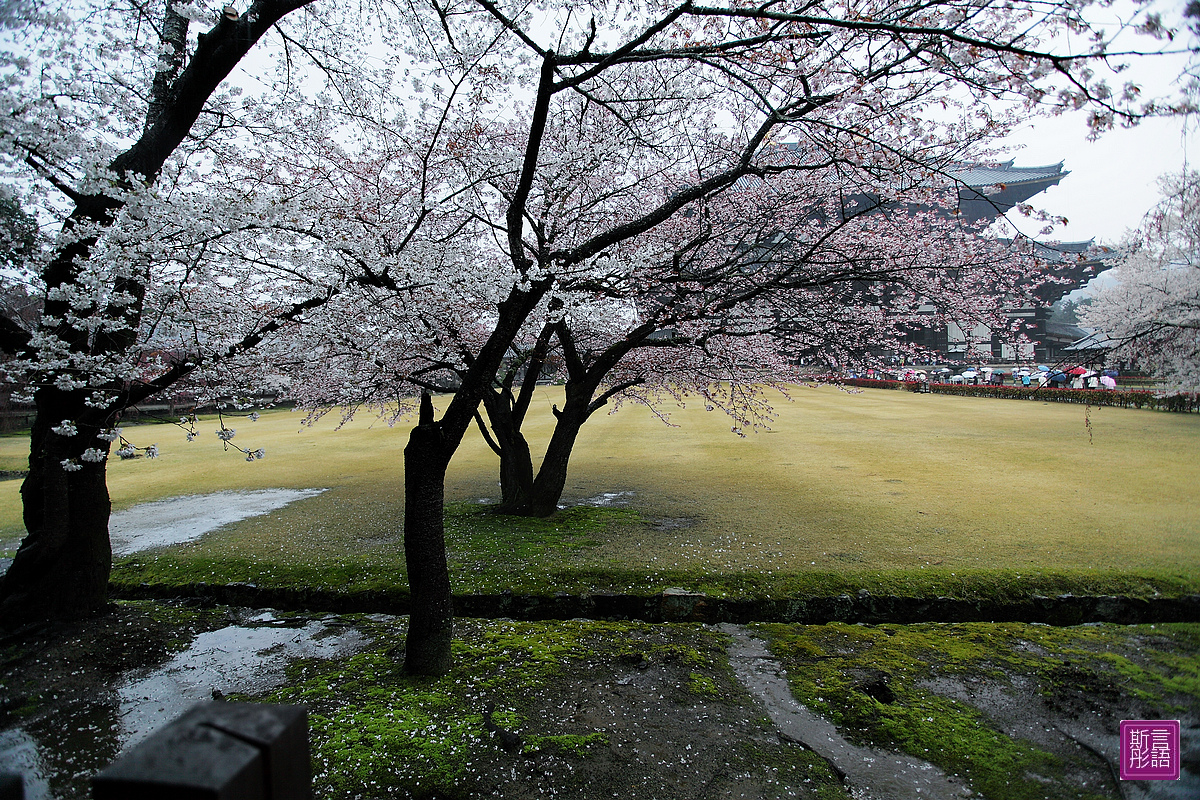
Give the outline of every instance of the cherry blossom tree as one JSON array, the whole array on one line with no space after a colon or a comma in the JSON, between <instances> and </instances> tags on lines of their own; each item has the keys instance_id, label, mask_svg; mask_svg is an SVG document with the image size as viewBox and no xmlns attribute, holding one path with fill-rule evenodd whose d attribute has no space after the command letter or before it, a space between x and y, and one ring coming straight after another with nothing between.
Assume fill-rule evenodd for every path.
<instances>
[{"instance_id":1,"label":"cherry blossom tree","mask_svg":"<svg viewBox=\"0 0 1200 800\"><path fill-rule=\"evenodd\" d=\"M0 69L0 167L8 184L45 229L49 243L25 259L15 279L42 296L41 315L33 326L13 317L0 317L0 348L9 356L5 376L36 405L28 476L21 487L27 536L0 587L0 620L11 626L34 618L86 615L105 602L111 558L105 465L122 411L193 374L204 363L235 355L337 290L314 271L297 281L283 252L296 252L284 231L293 227L288 204L242 180L234 158L253 118L267 108L252 98L240 103L236 87L219 88L252 47L286 15L304 7L308 0L254 0L243 13L230 6L214 14L199 3L79 2L6 5Z\"/></svg>"},{"instance_id":2,"label":"cherry blossom tree","mask_svg":"<svg viewBox=\"0 0 1200 800\"><path fill-rule=\"evenodd\" d=\"M638 272L638 280L590 281L576 294L605 296L600 299L575 299L510 361L483 401L491 431L478 419L481 432L501 460L502 512L547 516L557 509L572 448L583 423L610 402L643 404L667 420L662 407L691 398L731 416L734 434L765 424L773 414L763 390L767 386L783 387L797 380L796 362L866 367L882 352L912 351L907 335L912 327L947 323L1004 327L1003 305L1021 297L1031 298L1042 281L1052 279L1050 266L1038 263L1027 243L1002 241L988 235L980 224L966 224L948 207L921 208L864 194L838 208L827 208L829 185L805 180L779 180L707 200L701 211L657 230L674 238L667 262ZM534 384L549 355L555 355L566 375L564 408L554 408L555 430L537 474L520 428L528 412ZM944 310L938 315L920 314L917 308L932 304ZM956 197L952 187L947 187L940 202Z\"/></svg>"},{"instance_id":3,"label":"cherry blossom tree","mask_svg":"<svg viewBox=\"0 0 1200 800\"><path fill-rule=\"evenodd\" d=\"M1124 258L1108 275L1113 281L1095 294L1079 313L1081 324L1097 328L1116 343L1108 353L1109 360L1129 362L1167 381L1174 388L1187 391L1200 390L1200 173L1190 170L1160 178L1163 200L1147 214L1139 228L1127 236L1122 246Z\"/></svg>"},{"instance_id":4,"label":"cherry blossom tree","mask_svg":"<svg viewBox=\"0 0 1200 800\"><path fill-rule=\"evenodd\" d=\"M849 329L886 324L885 304L895 316L956 280L1005 285L1006 278L980 270L912 270L913 281L876 298L870 277L823 297L821 279L780 279L758 289L754 270L725 270L688 272L688 239L668 232L706 218L705 205L747 191L747 180L761 181L763 193L800 178L825 189L804 213L815 222L841 219L849 197L926 207L954 164L986 157L984 145L1028 111L1088 108L1096 131L1162 110L1132 86L1112 88L1099 77L1098 62L1115 56L1104 37L1073 53L1055 35L1093 32L1075 4L949 2L885 4L870 2L702 6L690 2L596 7L461 0L410 8L406 23L436 69L420 73L425 118L456 127L452 135L434 127L430 150L451 155L438 197L456 197L477 255L466 272L447 273L432 291L453 301L444 319L424 319L402 328L426 333L415 349L433 359L423 368L385 358L362 359L342 374L389 371L454 391L440 419L425 395L405 455L405 543L413 605L405 659L410 672L441 673L449 667L451 601L442 530L442 499L446 467L523 334L533 342L530 357L587 298L650 297L660 284L669 288L682 321L729 317L731 335L747 337L782 309L798 317L829 311ZM329 383L326 395L370 393ZM885 258L873 268L881 280L895 271ZM396 319L414 308L386 301ZM362 340L337 352L346 359L362 348ZM742 245L758 247L760 231Z\"/></svg>"},{"instance_id":5,"label":"cherry blossom tree","mask_svg":"<svg viewBox=\"0 0 1200 800\"><path fill-rule=\"evenodd\" d=\"M406 0L374 10L301 0L255 0L245 12L222 10L216 21L196 3L151 9L132 1L89 7L91 13L22 11L2 17L19 44L2 61L6 114L0 132L6 169L58 231L34 272L45 293L44 316L35 330L1 322L5 351L21 355L38 413L24 498L29 535L1 588L6 619L85 612L102 601L109 563L103 463L119 411L199 371L271 369L340 348L337 335L373 336L401 353L394 369L429 387L451 374L455 393L439 419L425 396L405 454L405 545L413 604L405 659L409 671L435 674L448 669L452 602L441 526L445 469L521 336L582 315L587 302L657 298L674 314L653 318L655 331L670 326L702 351L737 338L749 343L777 317L833 316L846 332L880 324L953 281L1003 281L982 271L911 270L912 279L881 296L870 287L894 271L884 259L838 293L821 294L838 264L820 262L828 277L731 264L729 230L689 244L688 227L738 215L705 209L713 203L779 203L794 186L818 187L792 203L815 229L850 218L867 227L872 215L846 215L846 202L929 206L955 163L987 157L986 144L1028 111L1088 108L1096 131L1164 109L1132 86L1109 87L1099 69L1116 55L1102 35L1083 48L1054 37L1092 33L1078 3L880 3L871 0L783 5L642 2L582 9L572 4ZM257 62L236 85L225 79L269 30L278 48L266 74ZM324 350L291 350L266 338L301 320ZM391 369L387 358L374 358L342 373L343 382L366 369ZM742 254L761 246L761 232L742 231ZM359 394L330 375L324 395ZM822 240L793 237L794 261ZM727 330L705 333L699 322L716 318ZM187 32L194 21L204 31L193 46Z\"/></svg>"}]
</instances>

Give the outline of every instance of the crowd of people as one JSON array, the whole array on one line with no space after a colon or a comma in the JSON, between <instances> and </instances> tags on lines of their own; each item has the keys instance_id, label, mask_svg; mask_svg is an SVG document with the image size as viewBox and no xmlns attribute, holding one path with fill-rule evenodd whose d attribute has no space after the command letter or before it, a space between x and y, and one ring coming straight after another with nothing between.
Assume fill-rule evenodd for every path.
<instances>
[{"instance_id":1,"label":"crowd of people","mask_svg":"<svg viewBox=\"0 0 1200 800\"><path fill-rule=\"evenodd\" d=\"M864 375L849 375L855 377L965 385L986 385L1003 386L1007 385L1031 388L1115 389L1119 373L1114 369L1099 371L1080 366L1064 367L1041 365L1026 367L1017 365L1007 369L995 367L976 366L913 368L901 368L893 370L880 370L868 369Z\"/></svg>"}]
</instances>

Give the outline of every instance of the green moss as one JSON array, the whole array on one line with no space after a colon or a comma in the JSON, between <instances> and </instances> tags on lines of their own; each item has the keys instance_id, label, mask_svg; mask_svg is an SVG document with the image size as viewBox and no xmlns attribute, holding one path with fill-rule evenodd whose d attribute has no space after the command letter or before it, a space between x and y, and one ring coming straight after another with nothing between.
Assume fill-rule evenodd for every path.
<instances>
[{"instance_id":1,"label":"green moss","mask_svg":"<svg viewBox=\"0 0 1200 800\"><path fill-rule=\"evenodd\" d=\"M832 719L849 735L871 745L897 747L965 777L974 790L993 800L1020 800L1043 797L1084 798L1092 795L1065 782L1065 763L1057 756L1000 732L977 709L923 688L921 681L937 675L1007 683L1014 674L1030 678L1051 704L1079 697L1099 700L1124 692L1165 713L1182 708L1178 703L1200 695L1200 650L1194 647L1200 625L1188 624L1148 626L1091 625L1069 628L1019 624L932 624L871 626L834 624L824 626L758 625L788 669L790 684L798 699ZM1021 777L1038 774L1044 783Z\"/></svg>"},{"instance_id":2,"label":"green moss","mask_svg":"<svg viewBox=\"0 0 1200 800\"><path fill-rule=\"evenodd\" d=\"M587 734L579 735L531 735L525 742L525 753L531 753L546 749L554 750L580 757L586 756L590 747L608 744L608 737L599 731Z\"/></svg>"},{"instance_id":3,"label":"green moss","mask_svg":"<svg viewBox=\"0 0 1200 800\"><path fill-rule=\"evenodd\" d=\"M407 577L402 563L382 566L364 559L348 557L336 564L319 561L311 563L284 564L230 556L217 558L207 557L190 557L187 551L170 551L138 555L115 562L110 582L116 591L137 589L143 583L158 586L183 586L201 583L207 584L250 583L263 588L352 593L383 591L407 596Z\"/></svg>"},{"instance_id":4,"label":"green moss","mask_svg":"<svg viewBox=\"0 0 1200 800\"><path fill-rule=\"evenodd\" d=\"M578 506L560 511L546 519L497 514L490 508L468 503L456 503L447 505L445 520L447 556L458 585L456 590L482 593L543 585L545 571L571 561L584 549L595 544L596 538L609 535L612 529L641 523L640 515L634 510Z\"/></svg>"},{"instance_id":5,"label":"green moss","mask_svg":"<svg viewBox=\"0 0 1200 800\"><path fill-rule=\"evenodd\" d=\"M393 629L374 624L374 648L342 661L307 660L291 667L290 685L269 695L270 701L305 704L312 708L311 725L317 793L333 797L347 797L385 787L417 796L458 796L470 784L472 762L498 757L499 749L483 727L483 710L489 705L516 702L571 663L591 654L593 637L604 634L605 627L578 623L494 623L487 625L459 620L453 645L454 669L438 679L405 676ZM568 734L532 733L526 740L534 747L551 747L566 752L579 752L603 740L595 731ZM534 725L514 707L500 708L492 716L497 725L517 730ZM360 624L370 631L373 623L363 618Z\"/></svg>"},{"instance_id":6,"label":"green moss","mask_svg":"<svg viewBox=\"0 0 1200 800\"><path fill-rule=\"evenodd\" d=\"M705 697L714 697L719 695L719 691L714 680L710 677L696 672L691 672L688 677L687 686L688 691L694 694Z\"/></svg>"}]
</instances>

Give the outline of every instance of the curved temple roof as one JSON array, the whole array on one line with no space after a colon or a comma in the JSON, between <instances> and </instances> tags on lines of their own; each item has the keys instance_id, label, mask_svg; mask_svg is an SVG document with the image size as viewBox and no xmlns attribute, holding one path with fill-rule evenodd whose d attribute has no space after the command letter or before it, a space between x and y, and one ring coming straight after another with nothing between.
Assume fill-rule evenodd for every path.
<instances>
[{"instance_id":1,"label":"curved temple roof","mask_svg":"<svg viewBox=\"0 0 1200 800\"><path fill-rule=\"evenodd\" d=\"M997 216L1006 212L1014 206L1055 185L1070 173L1062 169L1063 161L1053 165L1026 167L1015 167L1012 160L995 165L965 165L960 169L950 173L952 177L964 185L959 192L960 211L965 218L972 221Z\"/></svg>"}]
</instances>

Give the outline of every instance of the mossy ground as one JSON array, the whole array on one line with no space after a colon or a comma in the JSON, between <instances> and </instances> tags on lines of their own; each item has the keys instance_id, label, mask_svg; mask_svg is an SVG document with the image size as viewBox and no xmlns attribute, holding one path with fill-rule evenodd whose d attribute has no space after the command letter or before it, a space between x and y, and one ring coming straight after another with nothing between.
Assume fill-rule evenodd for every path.
<instances>
[{"instance_id":1,"label":"mossy ground","mask_svg":"<svg viewBox=\"0 0 1200 800\"><path fill-rule=\"evenodd\" d=\"M402 629L397 621L354 617L355 623L374 637L371 647L343 661L301 661L291 669L288 686L256 699L307 705L310 709L316 795L323 798L386 796L436 798L560 796L597 799L618 796L689 798L750 788L754 797L846 798L827 765L802 748L780 742L733 676L724 654L724 636L698 626L580 621L533 623L457 620L453 672L439 679L406 677L400 667ZM522 737L520 745L507 750L485 727L484 714L491 707L493 723Z\"/></svg>"},{"instance_id":2,"label":"mossy ground","mask_svg":"<svg viewBox=\"0 0 1200 800\"><path fill-rule=\"evenodd\" d=\"M592 800L614 796L687 800L705 796L849 799L825 763L799 745L783 741L731 672L723 633L704 626L581 621L525 623L506 620L456 620L453 671L442 679L414 678L402 674L404 618L356 615L316 615L338 630L355 627L366 635L364 649L339 659L293 661L281 689L233 698L306 704L310 711L317 800L352 798L568 797ZM1103 760L1070 737L1112 750L1120 718L1181 718L1187 727L1200 721L1200 625L1046 627L1037 625L976 623L949 625L757 625L751 632L766 639L785 666L796 698L836 722L844 735L861 743L901 749L965 777L978 794L991 800L1120 798ZM196 634L254 616L248 612L165 603L116 603L108 614L87 623L47 628L5 640L0 671L0 734L18 727L41 743L58 797L85 796L87 775L115 756L122 712L114 688L129 671L157 665L186 648ZM484 712L494 705L493 722L523 738L520 747L508 751L484 726ZM299 627L314 615L283 614Z\"/></svg>"},{"instance_id":3,"label":"mossy ground","mask_svg":"<svg viewBox=\"0 0 1200 800\"><path fill-rule=\"evenodd\" d=\"M654 548L657 522L638 509L574 506L544 520L499 515L478 503L458 502L447 505L446 539L453 591L460 594L512 593L534 595L613 593L652 595L674 586L726 598L830 597L865 589L873 594L907 597L946 597L994 602L1019 602L1032 596L1121 594L1135 596L1179 595L1200 590L1200 577L1109 569L1105 570L970 568L883 569L829 568L791 572L721 571L703 564L647 570L636 565L594 562L593 553L607 542L637 539L640 547ZM305 588L328 592L406 597L408 588L402 546L395 536L351 542L347 540L316 541L308 535L276 542L275 533L292 518L321 519L320 510L307 506L319 498L308 498L267 516L242 521L194 542L117 559L112 579L117 590L133 590L141 584L180 586L195 584L251 583L264 588ZM314 545L301 555L303 542ZM266 550L288 551L283 557Z\"/></svg>"},{"instance_id":4,"label":"mossy ground","mask_svg":"<svg viewBox=\"0 0 1200 800\"><path fill-rule=\"evenodd\" d=\"M756 626L786 666L796 699L836 722L850 738L878 746L899 748L965 777L974 790L990 800L1084 799L1120 796L1096 755L1071 738L1092 730L1104 732L1099 741L1113 751L1119 719L1200 719L1200 624L1178 624L1132 626L1090 625L1066 628L1019 624L960 624L791 626L767 624ZM1068 724L1080 726L1072 735Z\"/></svg>"}]
</instances>

